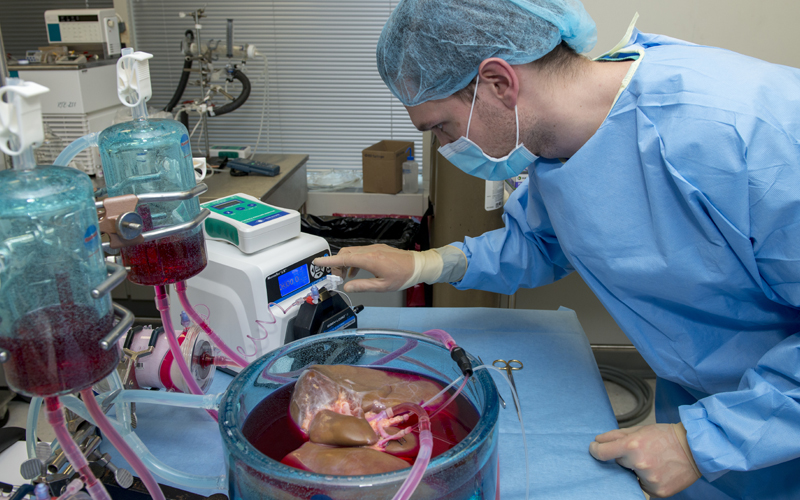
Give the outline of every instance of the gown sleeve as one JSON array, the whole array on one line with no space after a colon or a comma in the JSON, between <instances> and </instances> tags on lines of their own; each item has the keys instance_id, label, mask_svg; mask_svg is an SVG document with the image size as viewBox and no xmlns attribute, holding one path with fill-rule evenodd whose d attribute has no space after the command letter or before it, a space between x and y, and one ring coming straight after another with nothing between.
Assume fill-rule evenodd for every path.
<instances>
[{"instance_id":1,"label":"gown sleeve","mask_svg":"<svg viewBox=\"0 0 800 500\"><path fill-rule=\"evenodd\" d=\"M800 143L792 132L770 124L752 122L746 127L740 126L733 141L743 147L729 148L716 160L746 169L746 186L744 196L747 208L740 224L743 235L742 241L750 245L748 258L754 268L753 279L769 299L782 306L797 309L797 327L759 359L756 365L745 370L736 391L718 393L702 399L693 405L679 407L681 420L686 428L689 444L698 467L707 479L713 481L729 471L746 471L764 468L800 457L800 331ZM724 205L724 186L717 182L719 192L714 195Z\"/></svg>"},{"instance_id":2,"label":"gown sleeve","mask_svg":"<svg viewBox=\"0 0 800 500\"><path fill-rule=\"evenodd\" d=\"M484 234L476 238L467 237L464 241L450 244L464 251L468 263L467 270L461 281L453 284L457 289L477 289L510 295L520 288L531 288L547 284L562 278L573 271L558 242L543 202L535 186L530 186L536 179L530 178L516 189L505 205L503 217L504 227Z\"/></svg>"}]
</instances>

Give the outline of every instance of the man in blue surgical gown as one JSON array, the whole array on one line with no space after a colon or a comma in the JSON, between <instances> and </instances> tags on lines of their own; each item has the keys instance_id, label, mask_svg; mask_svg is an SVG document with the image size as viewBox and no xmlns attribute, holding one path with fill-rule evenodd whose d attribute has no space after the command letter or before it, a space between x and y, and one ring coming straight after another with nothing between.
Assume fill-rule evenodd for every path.
<instances>
[{"instance_id":1,"label":"man in blue surgical gown","mask_svg":"<svg viewBox=\"0 0 800 500\"><path fill-rule=\"evenodd\" d=\"M348 282L346 291L397 290L422 282L450 282L459 289L474 288L509 294L521 287L543 286L577 270L657 374L657 424L598 435L589 452L601 461L613 459L636 472L644 489L654 496L701 499L755 498L766 499L800 498L800 70L631 29L621 44L594 62L578 55L593 48L595 25L577 0L402 0L386 24L377 49L378 68L386 84L406 106L412 121L420 130L432 130L443 145L442 154L467 173L491 180L508 179L527 167L530 178L505 204L504 228L427 252L405 252L381 246L353 248L317 263L341 268L367 268L377 278Z\"/></svg>"}]
</instances>

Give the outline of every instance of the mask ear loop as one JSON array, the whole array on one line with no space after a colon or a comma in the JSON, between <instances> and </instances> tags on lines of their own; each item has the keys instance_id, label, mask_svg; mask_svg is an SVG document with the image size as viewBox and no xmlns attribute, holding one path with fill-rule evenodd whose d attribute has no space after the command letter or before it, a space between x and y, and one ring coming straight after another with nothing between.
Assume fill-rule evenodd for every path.
<instances>
[{"instance_id":1,"label":"mask ear loop","mask_svg":"<svg viewBox=\"0 0 800 500\"><path fill-rule=\"evenodd\" d=\"M515 109L516 127L516 142L515 147L519 147L519 126L518 111L518 107L519 106L515 105Z\"/></svg>"},{"instance_id":2,"label":"mask ear loop","mask_svg":"<svg viewBox=\"0 0 800 500\"><path fill-rule=\"evenodd\" d=\"M472 116L474 109L474 105L477 95L477 90L479 82L479 73L476 77L476 83L470 112L468 121L468 125L466 135L467 140L468 138L471 121Z\"/></svg>"}]
</instances>

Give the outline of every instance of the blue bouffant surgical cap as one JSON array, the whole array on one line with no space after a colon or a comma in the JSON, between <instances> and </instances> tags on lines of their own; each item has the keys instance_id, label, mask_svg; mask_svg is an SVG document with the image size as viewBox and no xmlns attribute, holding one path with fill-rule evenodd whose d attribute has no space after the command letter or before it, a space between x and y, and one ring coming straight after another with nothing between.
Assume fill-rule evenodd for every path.
<instances>
[{"instance_id":1,"label":"blue bouffant surgical cap","mask_svg":"<svg viewBox=\"0 0 800 500\"><path fill-rule=\"evenodd\" d=\"M383 80L395 96L406 106L414 106L427 101L444 98L467 86L477 74L480 63L487 58L498 57L513 65L529 63L547 54L563 40L579 53L590 51L596 42L596 25L578 0L401 0L384 27L377 45L377 67Z\"/></svg>"}]
</instances>

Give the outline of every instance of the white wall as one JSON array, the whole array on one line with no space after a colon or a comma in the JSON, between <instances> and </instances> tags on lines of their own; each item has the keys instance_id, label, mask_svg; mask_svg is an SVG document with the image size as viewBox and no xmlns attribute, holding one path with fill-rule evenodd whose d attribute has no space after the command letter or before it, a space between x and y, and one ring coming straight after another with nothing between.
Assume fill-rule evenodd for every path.
<instances>
[{"instance_id":1,"label":"white wall","mask_svg":"<svg viewBox=\"0 0 800 500\"><path fill-rule=\"evenodd\" d=\"M636 26L641 31L666 35L699 44L717 46L769 61L774 63L800 67L800 52L796 49L800 38L798 27L800 20L800 1L795 0L583 0L585 8L597 23L598 31L598 43L589 56L597 56L613 47L622 37L634 14L639 11L640 16Z\"/></svg>"},{"instance_id":2,"label":"white wall","mask_svg":"<svg viewBox=\"0 0 800 500\"><path fill-rule=\"evenodd\" d=\"M636 12L640 14L636 27L643 32L663 34L695 43L721 47L779 64L800 67L800 52L797 47L800 40L800 0L639 0L583 0L584 6L597 23L598 35L597 46L587 55L594 57L606 52L619 42ZM553 309L561 305L575 310L592 344L630 344L628 340L601 304L576 273L567 278L547 286L532 290L520 290L516 296L516 308Z\"/></svg>"}]
</instances>

